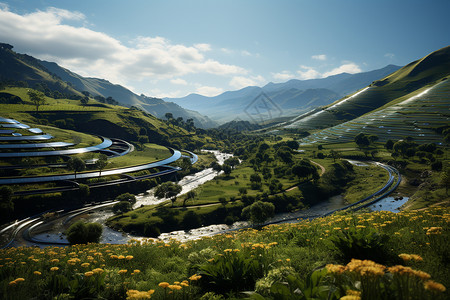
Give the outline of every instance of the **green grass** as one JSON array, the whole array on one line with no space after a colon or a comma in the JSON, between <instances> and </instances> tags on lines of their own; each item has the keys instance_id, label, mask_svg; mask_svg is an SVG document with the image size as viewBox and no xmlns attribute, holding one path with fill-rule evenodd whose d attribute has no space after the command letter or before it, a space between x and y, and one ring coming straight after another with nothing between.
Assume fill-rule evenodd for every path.
<instances>
[{"instance_id":1,"label":"green grass","mask_svg":"<svg viewBox=\"0 0 450 300\"><path fill-rule=\"evenodd\" d=\"M343 194L344 199L348 203L353 203L358 201L374 193L384 186L389 178L388 173L385 169L376 166L358 167L354 167L356 178L348 183Z\"/></svg>"},{"instance_id":2,"label":"green grass","mask_svg":"<svg viewBox=\"0 0 450 300\"><path fill-rule=\"evenodd\" d=\"M108 165L107 169L112 169L127 166L131 166L144 164L149 163L155 161L162 160L171 156L172 154L168 148L160 145L148 143L143 146L145 147L141 150L136 149L132 152L126 155L111 159Z\"/></svg>"}]
</instances>

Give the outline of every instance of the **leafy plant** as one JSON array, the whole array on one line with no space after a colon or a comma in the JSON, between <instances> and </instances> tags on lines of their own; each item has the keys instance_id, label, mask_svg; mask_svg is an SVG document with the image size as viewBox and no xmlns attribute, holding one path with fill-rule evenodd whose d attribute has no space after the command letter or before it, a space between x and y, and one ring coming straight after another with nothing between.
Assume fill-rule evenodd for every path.
<instances>
[{"instance_id":1,"label":"leafy plant","mask_svg":"<svg viewBox=\"0 0 450 300\"><path fill-rule=\"evenodd\" d=\"M323 269L317 270L311 273L303 280L300 279L293 275L288 275L285 282L276 282L271 286L270 291L271 296L275 299L284 300L323 299L339 299L340 295L339 291L327 282L326 276L328 272L324 267ZM257 293L246 293L251 295L250 299L266 299Z\"/></svg>"},{"instance_id":2,"label":"leafy plant","mask_svg":"<svg viewBox=\"0 0 450 300\"><path fill-rule=\"evenodd\" d=\"M204 286L205 289L222 294L232 291L236 292L245 290L250 287L254 287L256 280L264 276L264 271L256 258L244 253L230 249L226 249L224 254L218 255L207 263L199 266L199 272L202 276L200 283Z\"/></svg>"},{"instance_id":3,"label":"leafy plant","mask_svg":"<svg viewBox=\"0 0 450 300\"><path fill-rule=\"evenodd\" d=\"M353 258L362 259L368 259L379 262L383 262L390 259L391 255L387 250L386 243L389 239L389 235L378 233L376 229L363 226L360 228L357 226L344 231L338 231L328 239L331 243L330 248L338 251L337 257L345 261L349 261Z\"/></svg>"}]
</instances>

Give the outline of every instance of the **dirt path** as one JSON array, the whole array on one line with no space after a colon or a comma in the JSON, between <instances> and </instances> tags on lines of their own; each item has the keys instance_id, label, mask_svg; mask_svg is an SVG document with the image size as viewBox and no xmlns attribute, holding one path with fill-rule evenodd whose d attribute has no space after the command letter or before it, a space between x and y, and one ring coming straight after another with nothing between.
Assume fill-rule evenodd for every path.
<instances>
[{"instance_id":1,"label":"dirt path","mask_svg":"<svg viewBox=\"0 0 450 300\"><path fill-rule=\"evenodd\" d=\"M312 163L320 167L321 171L320 177L321 176L325 173L326 170L325 167L318 163L311 160L310 159L311 163Z\"/></svg>"}]
</instances>

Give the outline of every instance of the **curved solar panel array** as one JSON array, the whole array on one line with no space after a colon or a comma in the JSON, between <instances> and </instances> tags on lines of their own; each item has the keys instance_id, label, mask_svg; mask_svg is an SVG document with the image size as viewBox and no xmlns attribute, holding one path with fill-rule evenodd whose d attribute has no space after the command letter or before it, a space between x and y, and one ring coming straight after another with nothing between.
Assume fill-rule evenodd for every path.
<instances>
[{"instance_id":1,"label":"curved solar panel array","mask_svg":"<svg viewBox=\"0 0 450 300\"><path fill-rule=\"evenodd\" d=\"M77 144L57 141L50 141L55 138L52 135L44 133L40 128L32 128L15 120L2 117L0 117L0 127L9 129L0 129L0 158L4 159L32 157L63 156L92 152L105 153L109 158L126 155L135 149L130 143L117 139L111 139L102 137L102 143L90 147L75 148ZM0 178L0 184L17 184L34 183L99 177L100 175L104 176L122 174L144 170L159 167L163 167L181 158L181 152L171 149L172 156L163 160L137 166L127 167L99 172L89 172L78 174L67 174L43 176ZM171 168L170 172L177 171L179 168Z\"/></svg>"},{"instance_id":2,"label":"curved solar panel array","mask_svg":"<svg viewBox=\"0 0 450 300\"><path fill-rule=\"evenodd\" d=\"M396 104L365 115L339 125L328 128L313 134L301 140L300 143L339 143L353 141L355 136L361 132L368 134L373 134L379 136L379 141L384 142L389 139L398 140L408 137L412 137L416 141L420 143L425 143L440 142L443 138L432 129L450 125L450 80L445 80L415 96Z\"/></svg>"}]
</instances>

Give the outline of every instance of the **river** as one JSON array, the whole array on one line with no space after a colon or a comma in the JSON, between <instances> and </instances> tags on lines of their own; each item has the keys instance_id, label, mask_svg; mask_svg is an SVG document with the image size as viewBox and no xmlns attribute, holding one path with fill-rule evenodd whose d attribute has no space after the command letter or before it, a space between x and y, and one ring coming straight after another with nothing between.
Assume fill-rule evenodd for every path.
<instances>
[{"instance_id":1,"label":"river","mask_svg":"<svg viewBox=\"0 0 450 300\"><path fill-rule=\"evenodd\" d=\"M313 218L334 210L344 207L346 204L342 196L338 195L330 198L307 209L286 213L281 213L274 216L268 223L275 223L296 222L301 219ZM230 226L223 224L212 225L186 231L182 230L166 233L162 233L158 238L166 241L173 238L183 241L197 239L203 236L208 236L232 230L249 227L247 222L237 222ZM192 175L186 176L178 182L182 187L182 192L179 194L184 194L215 178L219 173L210 168L208 168ZM118 232L104 225L103 226L103 234L100 243L123 244L132 238L137 239L143 239L140 237ZM408 201L407 196L401 200L396 200L392 197L386 197L368 208L373 211L385 210L395 212L399 212L399 208ZM68 242L61 231L63 219L53 226L54 230L34 235L33 238L44 242ZM105 225L106 220L113 215L110 207L99 209L80 216L90 222L97 222ZM136 208L145 205L157 204L169 200L167 199L157 199L154 195L154 188L136 196L137 201L134 207ZM219 164L223 164L226 159L233 156L230 154L222 153L218 151L208 151L214 153ZM34 243L29 243L30 247Z\"/></svg>"}]
</instances>

